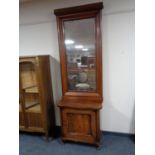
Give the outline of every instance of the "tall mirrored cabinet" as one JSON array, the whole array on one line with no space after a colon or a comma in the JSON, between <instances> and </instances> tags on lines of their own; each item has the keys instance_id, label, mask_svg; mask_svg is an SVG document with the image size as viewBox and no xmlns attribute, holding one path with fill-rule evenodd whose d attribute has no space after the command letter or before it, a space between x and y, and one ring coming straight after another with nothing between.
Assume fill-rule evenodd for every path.
<instances>
[{"instance_id":1,"label":"tall mirrored cabinet","mask_svg":"<svg viewBox=\"0 0 155 155\"><path fill-rule=\"evenodd\" d=\"M54 10L56 16L57 22L58 36L60 55L61 72L62 86L62 98L58 105L60 108L61 119L62 133L62 141L68 141L81 142L91 144L98 146L100 145L100 130L99 111L102 107L102 66L101 27L100 25L101 21L101 11L103 7L103 3L94 3L96 4L91 4L74 7L58 9Z\"/></svg>"},{"instance_id":2,"label":"tall mirrored cabinet","mask_svg":"<svg viewBox=\"0 0 155 155\"><path fill-rule=\"evenodd\" d=\"M53 98L51 81L50 68L50 56L46 55L41 55L43 56L28 56L20 57L19 60L19 91L20 89L19 96L19 127L20 131L29 132L37 132L44 133L47 139L50 136L54 136L55 120L54 109L54 105Z\"/></svg>"}]
</instances>

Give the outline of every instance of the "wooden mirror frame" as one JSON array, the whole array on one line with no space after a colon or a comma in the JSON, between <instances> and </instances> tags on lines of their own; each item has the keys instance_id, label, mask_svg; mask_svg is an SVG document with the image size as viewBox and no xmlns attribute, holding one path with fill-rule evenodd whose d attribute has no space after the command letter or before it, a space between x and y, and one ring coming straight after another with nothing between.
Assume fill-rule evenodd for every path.
<instances>
[{"instance_id":1,"label":"wooden mirror frame","mask_svg":"<svg viewBox=\"0 0 155 155\"><path fill-rule=\"evenodd\" d=\"M101 29L101 25L100 27L101 19L101 11L100 11L103 7L103 3L96 3L92 4L84 5L81 6L68 8L58 9L54 10L54 14L56 15L57 25L58 35L59 47L60 55L61 73L62 87L63 99L73 99L79 97L84 100L84 99L89 100L90 98L91 102L93 100L100 102L102 102L102 48ZM88 18L95 18L95 40L96 64L96 91L94 92L80 92L70 91L68 90L67 67L66 50L64 42L65 37L64 34L64 22L66 21L83 19L87 19Z\"/></svg>"}]
</instances>

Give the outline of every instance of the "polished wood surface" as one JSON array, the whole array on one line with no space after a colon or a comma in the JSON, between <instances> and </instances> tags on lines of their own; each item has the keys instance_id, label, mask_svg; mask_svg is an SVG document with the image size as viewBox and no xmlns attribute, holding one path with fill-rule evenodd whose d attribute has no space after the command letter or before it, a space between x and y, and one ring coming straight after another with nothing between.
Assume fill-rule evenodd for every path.
<instances>
[{"instance_id":1,"label":"polished wood surface","mask_svg":"<svg viewBox=\"0 0 155 155\"><path fill-rule=\"evenodd\" d=\"M70 141L87 143L92 144L99 146L100 142L100 124L99 111L102 107L103 96L102 95L102 50L101 27L100 25L101 21L101 10L103 7L103 3L94 3L96 4L91 4L80 6L68 8L59 9L53 10L56 16L57 22L58 36L60 56L61 71L62 89L62 98L58 105L60 109L61 120L62 132L62 140L65 141L69 140ZM68 87L67 67L67 63L66 48L64 43L65 41L65 31L64 22L67 21L78 20L83 19L87 19L90 18L95 18L95 51L96 57L88 61L96 61L96 65L92 68L96 70L96 90L92 92L86 91L83 92L79 91L70 91ZM72 65L71 71L74 73L78 72L76 67ZM77 29L77 32L82 30ZM75 81L70 81L73 82Z\"/></svg>"},{"instance_id":2,"label":"polished wood surface","mask_svg":"<svg viewBox=\"0 0 155 155\"><path fill-rule=\"evenodd\" d=\"M20 131L35 132L40 132L45 133L46 137L50 136L54 136L55 119L54 108L52 89L50 70L50 56L46 55L41 55L43 56L28 56L20 57L19 60L19 69L20 67L19 73L20 77L19 78L20 93L19 94L20 97L19 102L19 119Z\"/></svg>"},{"instance_id":3,"label":"polished wood surface","mask_svg":"<svg viewBox=\"0 0 155 155\"><path fill-rule=\"evenodd\" d=\"M60 107L61 115L62 134L62 139L65 140L69 140L77 142L81 142L85 143L94 144L97 146L99 146L100 140L100 134L99 115L99 109L102 109L101 104L94 104L90 103L85 104L79 103L73 102L75 103L69 103L63 102L65 103L60 102L58 106Z\"/></svg>"},{"instance_id":4,"label":"polished wood surface","mask_svg":"<svg viewBox=\"0 0 155 155\"><path fill-rule=\"evenodd\" d=\"M71 14L73 13L73 14L77 13L86 12L88 11L89 12L92 10L97 10L97 11L103 8L103 3L101 2L98 3L90 4L78 6L67 8L56 9L54 10L54 14L58 16L68 14L66 15Z\"/></svg>"},{"instance_id":5,"label":"polished wood surface","mask_svg":"<svg viewBox=\"0 0 155 155\"><path fill-rule=\"evenodd\" d=\"M96 100L97 101L102 102L103 98L102 97L102 47L101 30L100 25L101 15L100 10L96 10L96 6L95 9L90 9L92 10L77 13L75 9L75 12L73 13L72 11L72 14L66 13L64 15L60 14L62 15L57 14L58 10L55 12L57 20L58 36L59 44L60 56L61 70L62 88L63 95L64 99L67 99L68 97L77 98L77 96L85 98L92 100ZM69 91L68 87L67 76L67 65L66 53L66 49L64 45L64 23L65 21L82 19L86 19L89 18L95 18L95 22L96 26L95 28L96 34L95 32L96 44L96 85L97 85L96 92L88 93L90 92L75 92ZM102 8L102 2L96 5L101 5L99 8ZM85 5L87 6L82 6L85 8L86 8L90 5ZM94 5L91 5L92 8L94 8L92 6Z\"/></svg>"},{"instance_id":6,"label":"polished wood surface","mask_svg":"<svg viewBox=\"0 0 155 155\"><path fill-rule=\"evenodd\" d=\"M85 109L98 110L102 108L102 104L100 103L95 103L94 105L94 102L84 101L84 103L81 99L81 101L75 100L68 99L70 100L61 100L58 105L59 107L64 108L62 107L72 108L81 109Z\"/></svg>"},{"instance_id":7,"label":"polished wood surface","mask_svg":"<svg viewBox=\"0 0 155 155\"><path fill-rule=\"evenodd\" d=\"M96 123L95 125L96 119L95 113L94 111L86 110L79 110L75 109L63 108L62 110L62 114L63 122L62 120L63 132L63 137L65 138L74 139L72 140L82 142L93 143L95 141L96 137Z\"/></svg>"}]
</instances>

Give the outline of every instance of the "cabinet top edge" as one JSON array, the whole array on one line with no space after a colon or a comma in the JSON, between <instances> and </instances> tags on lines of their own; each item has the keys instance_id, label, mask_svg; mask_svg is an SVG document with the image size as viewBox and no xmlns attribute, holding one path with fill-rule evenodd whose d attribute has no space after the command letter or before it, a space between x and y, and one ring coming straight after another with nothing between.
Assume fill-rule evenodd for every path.
<instances>
[{"instance_id":1,"label":"cabinet top edge","mask_svg":"<svg viewBox=\"0 0 155 155\"><path fill-rule=\"evenodd\" d=\"M23 56L19 56L20 59L25 58L29 58L42 57L50 57L50 55L27 55Z\"/></svg>"},{"instance_id":2,"label":"cabinet top edge","mask_svg":"<svg viewBox=\"0 0 155 155\"><path fill-rule=\"evenodd\" d=\"M102 2L97 2L99 3L94 3L83 5L76 6L72 7L64 8L56 9L55 8L54 13L56 16L69 14L73 13L84 12L96 10L100 10L104 7Z\"/></svg>"}]
</instances>

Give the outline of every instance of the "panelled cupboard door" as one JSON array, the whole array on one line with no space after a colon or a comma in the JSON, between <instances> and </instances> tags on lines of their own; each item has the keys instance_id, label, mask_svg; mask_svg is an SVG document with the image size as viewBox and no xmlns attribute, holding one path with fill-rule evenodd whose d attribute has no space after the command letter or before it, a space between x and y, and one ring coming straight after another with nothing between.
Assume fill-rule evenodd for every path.
<instances>
[{"instance_id":1,"label":"panelled cupboard door","mask_svg":"<svg viewBox=\"0 0 155 155\"><path fill-rule=\"evenodd\" d=\"M63 130L63 134L64 138L68 139L69 140L81 141L82 142L93 143L95 141L96 137L96 113L94 111L86 110L68 109L62 109L62 116L63 120L62 122Z\"/></svg>"}]
</instances>

